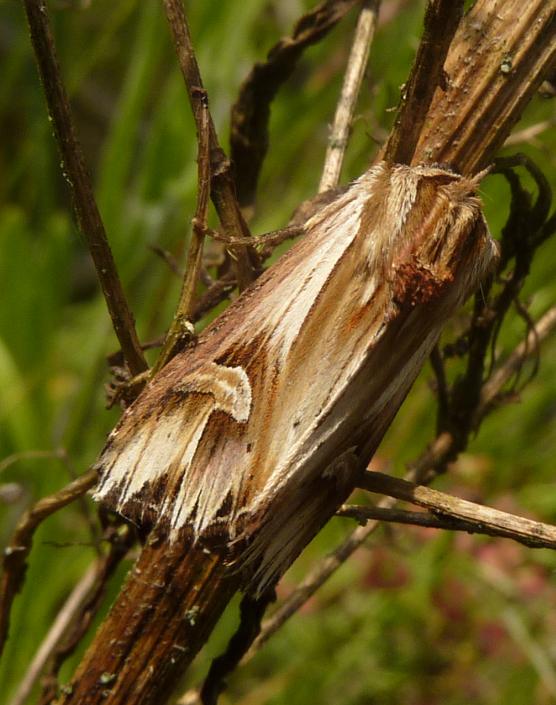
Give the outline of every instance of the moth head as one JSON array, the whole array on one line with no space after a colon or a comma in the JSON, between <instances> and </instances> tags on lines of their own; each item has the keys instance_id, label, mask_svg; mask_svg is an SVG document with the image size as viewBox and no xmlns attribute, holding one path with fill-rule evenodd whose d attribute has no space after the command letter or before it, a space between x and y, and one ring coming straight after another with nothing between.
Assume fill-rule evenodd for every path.
<instances>
[{"instance_id":1,"label":"moth head","mask_svg":"<svg viewBox=\"0 0 556 705\"><path fill-rule=\"evenodd\" d=\"M412 207L408 210L403 228L404 245L398 249L393 264L394 276L397 281L397 287L420 301L436 298L444 298L456 304L464 300L477 289L480 283L494 268L498 259L498 246L491 236L483 214L477 191L478 182L484 173L472 178L464 177L445 169L424 166L420 167L394 167L411 171L414 182L414 198Z\"/></svg>"}]
</instances>

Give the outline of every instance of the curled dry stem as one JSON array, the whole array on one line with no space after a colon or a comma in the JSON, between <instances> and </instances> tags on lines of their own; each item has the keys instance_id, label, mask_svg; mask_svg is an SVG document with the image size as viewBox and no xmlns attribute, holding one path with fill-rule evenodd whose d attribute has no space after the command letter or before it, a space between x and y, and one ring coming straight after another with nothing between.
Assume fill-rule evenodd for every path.
<instances>
[{"instance_id":1,"label":"curled dry stem","mask_svg":"<svg viewBox=\"0 0 556 705\"><path fill-rule=\"evenodd\" d=\"M361 0L324 0L300 18L296 23L290 36L283 38L269 50L266 62L256 63L241 86L238 98L232 109L231 133L230 138L232 159L236 168L237 189L239 201L243 208L251 207L254 203L259 176L269 145L269 129L270 107L278 91L291 75L306 48L317 43L333 29L353 7L359 4Z\"/></svg>"}]
</instances>

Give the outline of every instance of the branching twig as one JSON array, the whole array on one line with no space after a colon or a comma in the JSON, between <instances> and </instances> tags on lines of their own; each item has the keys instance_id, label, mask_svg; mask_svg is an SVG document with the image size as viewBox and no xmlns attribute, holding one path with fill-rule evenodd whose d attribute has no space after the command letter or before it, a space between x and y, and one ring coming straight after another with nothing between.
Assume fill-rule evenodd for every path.
<instances>
[{"instance_id":1,"label":"branching twig","mask_svg":"<svg viewBox=\"0 0 556 705\"><path fill-rule=\"evenodd\" d=\"M70 189L79 227L87 243L112 321L113 326L130 371L135 376L148 368L136 334L133 316L126 300L99 211L96 203L90 178L76 133L67 94L62 81L45 0L24 0L32 42L48 106L49 115L52 122L62 161L63 172Z\"/></svg>"},{"instance_id":2,"label":"branching twig","mask_svg":"<svg viewBox=\"0 0 556 705\"><path fill-rule=\"evenodd\" d=\"M249 230L242 215L237 201L234 181L231 174L230 163L219 144L217 134L210 113L208 113L208 126L210 145L211 196L224 230L231 238L249 237ZM163 0L163 2L175 45L178 59L186 86L197 129L198 141L203 129L202 122L207 100L192 43L188 25L181 0ZM242 247L233 250L233 256L236 262L237 278L240 289L245 288L255 277L260 267L256 252Z\"/></svg>"},{"instance_id":3,"label":"branching twig","mask_svg":"<svg viewBox=\"0 0 556 705\"><path fill-rule=\"evenodd\" d=\"M462 15L464 0L429 0L425 18L423 34L409 79L403 91L402 100L396 123L385 149L384 158L388 161L410 164L422 130L426 114L430 106L436 88L443 85L446 80L443 69L448 50Z\"/></svg>"},{"instance_id":4,"label":"branching twig","mask_svg":"<svg viewBox=\"0 0 556 705\"><path fill-rule=\"evenodd\" d=\"M319 187L319 192L323 192L338 185L344 156L347 146L355 107L366 68L371 45L376 27L380 0L365 0L359 16L351 49L340 98L338 102L333 124L331 129L324 167Z\"/></svg>"},{"instance_id":5,"label":"branching twig","mask_svg":"<svg viewBox=\"0 0 556 705\"><path fill-rule=\"evenodd\" d=\"M14 597L20 589L24 578L26 567L26 558L31 548L33 535L36 529L44 519L81 496L97 483L97 474L96 470L90 470L58 492L40 500L24 514L18 524L11 543L4 551L2 582L0 588L0 653L2 652L8 633L11 607Z\"/></svg>"}]
</instances>

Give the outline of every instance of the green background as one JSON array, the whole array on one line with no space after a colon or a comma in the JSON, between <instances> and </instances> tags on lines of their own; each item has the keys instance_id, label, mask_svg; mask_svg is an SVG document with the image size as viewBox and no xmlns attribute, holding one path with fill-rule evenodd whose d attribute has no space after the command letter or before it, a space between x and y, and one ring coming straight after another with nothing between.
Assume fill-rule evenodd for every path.
<instances>
[{"instance_id":1,"label":"green background","mask_svg":"<svg viewBox=\"0 0 556 705\"><path fill-rule=\"evenodd\" d=\"M390 526L380 530L270 642L249 666L237 672L222 703L303 705L313 703L436 705L556 703L556 556L548 551L532 551L505 541ZM21 3L0 0L0 464L1 487L13 482L16 498L0 504L0 540L6 543L21 512L35 500L64 486L74 473L82 473L94 459L119 412L105 410L106 356L117 347L82 237L76 230L33 60ZM110 242L143 340L161 336L172 317L180 282L149 247L157 244L179 255L188 239L195 202L196 148L193 123L161 6L156 0L50 2L61 63ZM469 450L437 485L456 494L556 523L554 459L556 452L556 340L543 345L541 371L516 402L500 409L486 422ZM317 46L309 49L272 107L270 152L261 175L253 232L262 233L284 225L297 204L315 193L355 18L353 14ZM8 703L52 620L95 554L84 509L78 502L50 518L36 535L25 586L15 604L10 639L0 667L0 702ZM226 146L230 107L246 74L309 4L297 1L230 0L226 2L187 2L187 11L215 122ZM365 170L387 132L420 35L423 3L410 2L376 33L342 179L345 183ZM426 368L377 454L380 466L401 474L433 436L435 405ZM556 302L556 242L546 242L537 258L523 298L535 318ZM311 566L353 528L348 519L334 519L284 578L278 593L285 597ZM489 177L481 188L489 225L496 236L507 215L508 189L501 177ZM525 151L540 164L553 185L556 172L554 129L504 152ZM237 606L233 604L183 687L196 684L235 626ZM554 102L536 95L516 129L554 118ZM501 335L499 353L509 352L524 334L524 321L512 314ZM128 561L111 583L105 609L114 596ZM44 457L64 448L65 458ZM75 656L62 672L69 679Z\"/></svg>"}]
</instances>

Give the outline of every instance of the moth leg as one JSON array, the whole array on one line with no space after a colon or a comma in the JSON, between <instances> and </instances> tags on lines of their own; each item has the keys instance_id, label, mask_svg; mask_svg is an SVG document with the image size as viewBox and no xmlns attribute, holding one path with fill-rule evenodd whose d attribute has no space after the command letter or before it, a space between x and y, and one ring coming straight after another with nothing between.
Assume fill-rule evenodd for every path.
<instances>
[{"instance_id":1,"label":"moth leg","mask_svg":"<svg viewBox=\"0 0 556 705\"><path fill-rule=\"evenodd\" d=\"M276 245L280 244L286 240L294 238L302 234L305 229L299 225L293 225L285 228L269 232L256 237L245 237L237 238L229 237L216 230L208 228L204 231L204 234L219 242L232 246L239 245L250 245L254 246L261 245Z\"/></svg>"},{"instance_id":2,"label":"moth leg","mask_svg":"<svg viewBox=\"0 0 556 705\"><path fill-rule=\"evenodd\" d=\"M112 379L106 386L105 390L108 410L116 404L122 404L125 408L136 398L152 377L152 368L130 378L127 368L119 367L111 367Z\"/></svg>"},{"instance_id":3,"label":"moth leg","mask_svg":"<svg viewBox=\"0 0 556 705\"><path fill-rule=\"evenodd\" d=\"M322 474L322 478L326 480L333 479L336 483L339 489L352 486L354 482L355 477L365 469L361 467L361 461L356 452L356 448L353 447L346 450L327 466Z\"/></svg>"}]
</instances>

